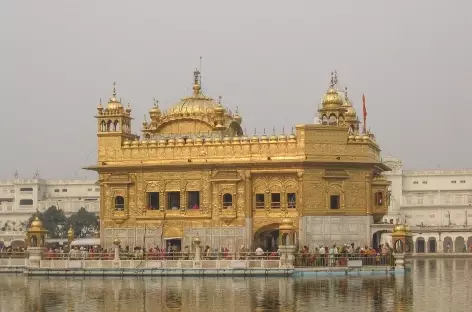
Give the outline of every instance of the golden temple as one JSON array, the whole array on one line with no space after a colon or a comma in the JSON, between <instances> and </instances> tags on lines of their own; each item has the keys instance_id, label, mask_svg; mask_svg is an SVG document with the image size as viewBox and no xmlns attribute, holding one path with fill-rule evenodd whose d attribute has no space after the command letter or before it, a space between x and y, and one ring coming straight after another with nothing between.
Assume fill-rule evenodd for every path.
<instances>
[{"instance_id":1,"label":"golden temple","mask_svg":"<svg viewBox=\"0 0 472 312\"><path fill-rule=\"evenodd\" d=\"M283 219L290 218L297 229L296 238L297 243L311 246L335 242L365 244L370 243L370 224L381 219L387 211L388 183L381 174L389 168L381 163L379 147L373 134L368 131L360 131L359 120L347 93L338 87L337 74L332 74L331 82L318 110L319 123L297 125L291 134L248 136L241 129L242 118L237 111L233 114L221 104L221 98L216 101L202 93L200 72L195 70L193 80L193 93L165 111L161 110L157 100L149 111L150 122L142 122L142 137L131 133L131 108L123 106L116 93L115 87L106 107L99 105L96 117L98 132L98 164L86 168L98 172L101 191L101 237L103 246L110 247L115 237L120 237L123 246L136 246L191 245L192 239L198 235L202 240L202 244L213 248L226 247L233 251L243 245L250 248L274 249L277 244L278 229Z\"/></svg>"}]
</instances>

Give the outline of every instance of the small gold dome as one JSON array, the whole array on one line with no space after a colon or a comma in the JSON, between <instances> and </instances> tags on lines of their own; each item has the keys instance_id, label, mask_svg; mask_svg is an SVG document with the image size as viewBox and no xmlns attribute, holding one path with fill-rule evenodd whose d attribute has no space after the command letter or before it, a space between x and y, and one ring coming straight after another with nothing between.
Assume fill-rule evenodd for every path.
<instances>
[{"instance_id":1,"label":"small gold dome","mask_svg":"<svg viewBox=\"0 0 472 312\"><path fill-rule=\"evenodd\" d=\"M269 141L272 142L277 142L277 136L274 134L270 136Z\"/></svg>"},{"instance_id":2,"label":"small gold dome","mask_svg":"<svg viewBox=\"0 0 472 312\"><path fill-rule=\"evenodd\" d=\"M187 144L185 145L193 145L194 144L194 140L192 138L188 138L185 143Z\"/></svg>"},{"instance_id":3,"label":"small gold dome","mask_svg":"<svg viewBox=\"0 0 472 312\"><path fill-rule=\"evenodd\" d=\"M157 140L153 138L149 141L150 146L151 145L155 145L153 146L157 145Z\"/></svg>"},{"instance_id":4,"label":"small gold dome","mask_svg":"<svg viewBox=\"0 0 472 312\"><path fill-rule=\"evenodd\" d=\"M157 116L161 115L161 110L159 108L158 103L155 99L153 107L149 110L149 113L151 117Z\"/></svg>"},{"instance_id":5,"label":"small gold dome","mask_svg":"<svg viewBox=\"0 0 472 312\"><path fill-rule=\"evenodd\" d=\"M121 243L120 239L116 236L113 241L113 244L117 246L119 246Z\"/></svg>"},{"instance_id":6,"label":"small gold dome","mask_svg":"<svg viewBox=\"0 0 472 312\"><path fill-rule=\"evenodd\" d=\"M278 139L279 141L284 142L288 139L287 138L284 134L281 134Z\"/></svg>"},{"instance_id":7,"label":"small gold dome","mask_svg":"<svg viewBox=\"0 0 472 312\"><path fill-rule=\"evenodd\" d=\"M166 144L166 140L162 138L159 140L159 146L165 146Z\"/></svg>"},{"instance_id":8,"label":"small gold dome","mask_svg":"<svg viewBox=\"0 0 472 312\"><path fill-rule=\"evenodd\" d=\"M263 134L260 139L261 139L262 142L264 142L268 141L269 138L268 137L266 134Z\"/></svg>"},{"instance_id":9,"label":"small gold dome","mask_svg":"<svg viewBox=\"0 0 472 312\"><path fill-rule=\"evenodd\" d=\"M177 144L180 145L184 145L185 144L185 140L181 137L180 136L177 140Z\"/></svg>"},{"instance_id":10,"label":"small gold dome","mask_svg":"<svg viewBox=\"0 0 472 312\"><path fill-rule=\"evenodd\" d=\"M132 146L136 147L139 146L139 142L140 143L138 138L137 138L132 142Z\"/></svg>"},{"instance_id":11,"label":"small gold dome","mask_svg":"<svg viewBox=\"0 0 472 312\"><path fill-rule=\"evenodd\" d=\"M125 147L126 146L129 146L131 143L132 142L128 139L127 138L124 142Z\"/></svg>"},{"instance_id":12,"label":"small gold dome","mask_svg":"<svg viewBox=\"0 0 472 312\"><path fill-rule=\"evenodd\" d=\"M288 140L291 141L296 141L296 138L295 133L294 135L293 133L289 135Z\"/></svg>"},{"instance_id":13,"label":"small gold dome","mask_svg":"<svg viewBox=\"0 0 472 312\"><path fill-rule=\"evenodd\" d=\"M394 232L404 232L406 231L405 226L401 224L397 224L394 228Z\"/></svg>"},{"instance_id":14,"label":"small gold dome","mask_svg":"<svg viewBox=\"0 0 472 312\"><path fill-rule=\"evenodd\" d=\"M237 113L236 113L233 118L237 123L241 124L242 120L242 117Z\"/></svg>"},{"instance_id":15,"label":"small gold dome","mask_svg":"<svg viewBox=\"0 0 472 312\"><path fill-rule=\"evenodd\" d=\"M169 139L168 138L167 145L175 145L175 140L173 138L169 138L171 139Z\"/></svg>"},{"instance_id":16,"label":"small gold dome","mask_svg":"<svg viewBox=\"0 0 472 312\"><path fill-rule=\"evenodd\" d=\"M229 143L231 141L229 137L227 136L226 135L223 139L224 144L225 143Z\"/></svg>"},{"instance_id":17,"label":"small gold dome","mask_svg":"<svg viewBox=\"0 0 472 312\"><path fill-rule=\"evenodd\" d=\"M201 240L199 236L197 235L194 240L194 244L197 245L199 245L201 242Z\"/></svg>"},{"instance_id":18,"label":"small gold dome","mask_svg":"<svg viewBox=\"0 0 472 312\"><path fill-rule=\"evenodd\" d=\"M254 135L251 139L251 141L255 143L255 142L259 142L259 137L256 135Z\"/></svg>"},{"instance_id":19,"label":"small gold dome","mask_svg":"<svg viewBox=\"0 0 472 312\"><path fill-rule=\"evenodd\" d=\"M36 216L34 220L31 224L31 228L42 228L42 223L37 216Z\"/></svg>"},{"instance_id":20,"label":"small gold dome","mask_svg":"<svg viewBox=\"0 0 472 312\"><path fill-rule=\"evenodd\" d=\"M212 142L216 144L222 143L221 142L221 138L219 136L215 136L217 137L214 137Z\"/></svg>"},{"instance_id":21,"label":"small gold dome","mask_svg":"<svg viewBox=\"0 0 472 312\"><path fill-rule=\"evenodd\" d=\"M200 145L203 144L203 139L201 137L197 137L195 141L195 145L196 144Z\"/></svg>"},{"instance_id":22,"label":"small gold dome","mask_svg":"<svg viewBox=\"0 0 472 312\"><path fill-rule=\"evenodd\" d=\"M322 106L325 107L337 107L342 106L343 102L342 98L341 97L336 90L332 87L330 87L327 92L323 97L322 102Z\"/></svg>"},{"instance_id":23,"label":"small gold dome","mask_svg":"<svg viewBox=\"0 0 472 312\"><path fill-rule=\"evenodd\" d=\"M234 142L232 143L239 143L241 139L240 137L236 136L234 136L232 141Z\"/></svg>"}]
</instances>

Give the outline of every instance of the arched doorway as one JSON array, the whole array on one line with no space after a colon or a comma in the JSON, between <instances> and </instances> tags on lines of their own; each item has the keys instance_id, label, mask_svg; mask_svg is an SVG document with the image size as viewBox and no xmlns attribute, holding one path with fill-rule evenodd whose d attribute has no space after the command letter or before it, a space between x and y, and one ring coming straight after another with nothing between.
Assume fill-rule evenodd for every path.
<instances>
[{"instance_id":1,"label":"arched doorway","mask_svg":"<svg viewBox=\"0 0 472 312\"><path fill-rule=\"evenodd\" d=\"M278 246L279 234L279 224L271 224L261 228L256 232L254 236L254 240L253 249L260 247L265 251L277 251Z\"/></svg>"},{"instance_id":2,"label":"arched doorway","mask_svg":"<svg viewBox=\"0 0 472 312\"><path fill-rule=\"evenodd\" d=\"M436 251L436 245L437 243L435 238L434 237L430 237L428 240L428 252L433 253L437 252Z\"/></svg>"},{"instance_id":3,"label":"arched doorway","mask_svg":"<svg viewBox=\"0 0 472 312\"><path fill-rule=\"evenodd\" d=\"M468 236L467 243L467 252L472 252L472 236L470 236L469 238Z\"/></svg>"},{"instance_id":4,"label":"arched doorway","mask_svg":"<svg viewBox=\"0 0 472 312\"><path fill-rule=\"evenodd\" d=\"M454 243L454 252L459 253L465 252L464 248L465 244L465 241L463 237L461 236L457 236Z\"/></svg>"},{"instance_id":5,"label":"arched doorway","mask_svg":"<svg viewBox=\"0 0 472 312\"><path fill-rule=\"evenodd\" d=\"M385 233L389 233L388 232L387 230L380 230L373 233L372 238L372 247L375 248L379 248L383 243L382 235Z\"/></svg>"},{"instance_id":6,"label":"arched doorway","mask_svg":"<svg viewBox=\"0 0 472 312\"><path fill-rule=\"evenodd\" d=\"M425 251L425 239L422 237L418 237L416 240L416 252L419 253L424 253Z\"/></svg>"},{"instance_id":7,"label":"arched doorway","mask_svg":"<svg viewBox=\"0 0 472 312\"><path fill-rule=\"evenodd\" d=\"M443 245L443 252L448 253L453 251L453 242L451 237L448 236L444 238Z\"/></svg>"}]
</instances>

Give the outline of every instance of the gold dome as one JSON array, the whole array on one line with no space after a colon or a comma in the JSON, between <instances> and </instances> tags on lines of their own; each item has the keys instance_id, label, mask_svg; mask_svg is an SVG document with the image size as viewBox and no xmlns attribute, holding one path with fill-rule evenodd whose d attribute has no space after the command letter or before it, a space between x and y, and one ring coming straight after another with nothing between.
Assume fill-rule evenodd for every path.
<instances>
[{"instance_id":1,"label":"gold dome","mask_svg":"<svg viewBox=\"0 0 472 312\"><path fill-rule=\"evenodd\" d=\"M31 228L42 228L42 223L37 216L36 216L34 220L31 224Z\"/></svg>"},{"instance_id":2,"label":"gold dome","mask_svg":"<svg viewBox=\"0 0 472 312\"><path fill-rule=\"evenodd\" d=\"M325 107L338 107L343 105L343 101L341 97L338 92L333 88L335 87L330 87L327 92L323 97L322 102L322 106Z\"/></svg>"},{"instance_id":3,"label":"gold dome","mask_svg":"<svg viewBox=\"0 0 472 312\"><path fill-rule=\"evenodd\" d=\"M122 102L118 100L116 96L116 82L114 82L113 85L113 91L112 95L109 100L107 107L107 109L115 109L120 108L122 107L121 103Z\"/></svg>"},{"instance_id":4,"label":"gold dome","mask_svg":"<svg viewBox=\"0 0 472 312\"><path fill-rule=\"evenodd\" d=\"M405 232L406 230L405 226L401 224L397 224L394 228L394 232Z\"/></svg>"},{"instance_id":5,"label":"gold dome","mask_svg":"<svg viewBox=\"0 0 472 312\"><path fill-rule=\"evenodd\" d=\"M161 110L160 110L158 105L158 101L154 99L154 103L153 107L149 110L149 115L150 113L151 117L158 115L159 115L161 114Z\"/></svg>"}]
</instances>

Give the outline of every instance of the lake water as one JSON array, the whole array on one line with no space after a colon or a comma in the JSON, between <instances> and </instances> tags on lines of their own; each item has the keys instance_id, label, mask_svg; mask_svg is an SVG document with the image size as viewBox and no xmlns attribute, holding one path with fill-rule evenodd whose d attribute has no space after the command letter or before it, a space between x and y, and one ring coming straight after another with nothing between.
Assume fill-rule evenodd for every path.
<instances>
[{"instance_id":1,"label":"lake water","mask_svg":"<svg viewBox=\"0 0 472 312\"><path fill-rule=\"evenodd\" d=\"M472 259L438 259L436 260L417 260L412 263L412 272L403 276L376 275L359 277L286 278L130 278L29 278L22 275L0 275L0 312L46 311L50 312L81 311L139 312L146 311L239 311L363 311L430 311L453 312L472 311Z\"/></svg>"}]
</instances>

